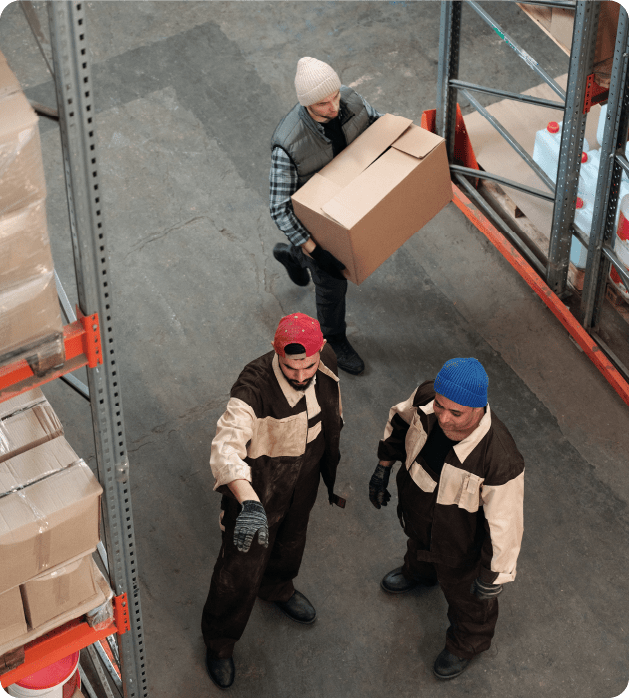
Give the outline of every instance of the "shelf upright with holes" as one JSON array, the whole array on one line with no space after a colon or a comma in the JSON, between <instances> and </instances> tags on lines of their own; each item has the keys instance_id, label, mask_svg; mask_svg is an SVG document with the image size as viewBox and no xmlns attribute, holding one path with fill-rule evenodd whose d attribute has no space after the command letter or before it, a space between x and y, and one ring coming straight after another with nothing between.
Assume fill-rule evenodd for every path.
<instances>
[{"instance_id":1,"label":"shelf upright with holes","mask_svg":"<svg viewBox=\"0 0 629 698\"><path fill-rule=\"evenodd\" d=\"M73 622L25 648L25 663L3 675L11 681L86 646L105 694L113 697L112 686L125 698L146 698L148 694L144 641L129 475L119 374L112 321L113 309L96 140L94 97L90 66L84 1L59 0L46 3L50 30L50 45L41 44L41 32L33 32L55 81L58 111L33 104L39 113L59 118L69 218L78 293L78 320L74 315L57 277L59 297L65 316L70 322L64 329L66 363L42 376L34 374L25 360L0 369L0 399L60 377L90 401L99 480L104 490L102 505L104 547L98 545L114 594L115 620L96 633L83 621ZM37 18L32 3L22 0L22 7L32 29ZM87 369L88 387L68 373L81 366Z\"/></svg>"},{"instance_id":2,"label":"shelf upright with holes","mask_svg":"<svg viewBox=\"0 0 629 698\"><path fill-rule=\"evenodd\" d=\"M487 222L505 236L521 260L513 264L562 322L625 401L629 403L629 371L597 333L610 265L614 267L623 281L629 285L629 276L612 249L621 174L629 171L624 152L629 116L627 11L621 7L618 25L609 92L597 86L594 80L594 59L601 2L597 0L522 2L517 4L575 11L566 91L489 15L479 2L455 0L441 3L438 90L436 112L436 130L446 141L453 181L482 214ZM556 95L556 99L544 99L459 80L459 67L463 11L474 11L501 39ZM546 187L548 191L533 188L493 173L462 166L455 161L455 139L458 129L456 110L458 94L464 96L533 171ZM517 140L474 96L479 93L553 109L561 112L563 124L556 185L543 171ZM498 183L553 203L552 223L547 251L541 250L536 242L497 213L473 184L477 179ZM608 114L601 156L592 226L589 238L574 223L586 117L592 105L608 99ZM574 235L588 250L580 313L566 313L562 301L571 294L568 284L571 239ZM546 301L552 294L553 302Z\"/></svg>"}]
</instances>

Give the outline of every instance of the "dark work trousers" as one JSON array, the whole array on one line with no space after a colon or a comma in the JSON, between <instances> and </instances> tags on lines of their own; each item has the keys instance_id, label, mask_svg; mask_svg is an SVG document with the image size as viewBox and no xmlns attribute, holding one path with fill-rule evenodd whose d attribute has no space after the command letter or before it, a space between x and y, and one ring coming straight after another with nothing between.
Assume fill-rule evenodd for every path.
<instances>
[{"instance_id":1,"label":"dark work trousers","mask_svg":"<svg viewBox=\"0 0 629 698\"><path fill-rule=\"evenodd\" d=\"M482 600L470 592L473 581L479 576L480 560L464 567L452 567L442 564L417 560L418 543L409 536L402 573L407 579L422 580L432 583L438 581L448 603L448 617L450 624L446 634L446 649L459 658L469 659L490 648L498 616L498 599ZM418 509L413 507L413 490L419 490L403 464L398 474L398 486L400 509L403 516L407 535L412 532L414 513ZM423 522L418 524L423 528Z\"/></svg>"},{"instance_id":2,"label":"dark work trousers","mask_svg":"<svg viewBox=\"0 0 629 698\"><path fill-rule=\"evenodd\" d=\"M248 552L239 552L233 542L235 522L240 507L237 503L223 518L222 546L214 569L209 594L202 614L202 630L205 644L215 658L228 658L232 656L234 646L243 634L257 596L267 601L287 601L294 593L293 579L297 576L302 561L310 512L316 500L320 476L319 462L323 452L323 433L309 445L289 506L280 519L269 527L269 547L265 548L259 544L257 534Z\"/></svg>"},{"instance_id":3,"label":"dark work trousers","mask_svg":"<svg viewBox=\"0 0 629 698\"><path fill-rule=\"evenodd\" d=\"M317 316L324 338L330 338L336 335L341 335L345 336L346 330L345 316L346 312L346 296L348 284L346 279L338 279L332 276L319 267L314 260L304 253L300 247L290 245L291 253L296 263L310 271L315 288Z\"/></svg>"}]
</instances>

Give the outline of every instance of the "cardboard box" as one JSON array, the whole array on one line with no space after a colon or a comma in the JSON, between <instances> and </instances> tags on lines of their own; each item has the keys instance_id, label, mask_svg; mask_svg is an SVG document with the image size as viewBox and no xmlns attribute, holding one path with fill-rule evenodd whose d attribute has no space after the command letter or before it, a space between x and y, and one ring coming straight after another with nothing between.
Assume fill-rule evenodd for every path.
<instances>
[{"instance_id":1,"label":"cardboard box","mask_svg":"<svg viewBox=\"0 0 629 698\"><path fill-rule=\"evenodd\" d=\"M63 434L63 427L52 407L39 389L35 389L0 404L0 463L38 446Z\"/></svg>"},{"instance_id":2,"label":"cardboard box","mask_svg":"<svg viewBox=\"0 0 629 698\"><path fill-rule=\"evenodd\" d=\"M600 8L594 60L594 69L597 74L603 70L607 71L601 76L608 81L611 74L611 60L614 54L620 4L612 0L608 0L600 3ZM575 13L574 9L553 8L550 29L551 35L568 54L571 50ZM602 64L610 63L607 68Z\"/></svg>"},{"instance_id":3,"label":"cardboard box","mask_svg":"<svg viewBox=\"0 0 629 698\"><path fill-rule=\"evenodd\" d=\"M42 360L59 355L63 357L63 328L54 278L54 269L47 228L45 205L46 191L37 117L20 88L4 57L0 54L0 192L0 312L0 365L31 354L39 355Z\"/></svg>"},{"instance_id":4,"label":"cardboard box","mask_svg":"<svg viewBox=\"0 0 629 698\"><path fill-rule=\"evenodd\" d=\"M11 641L27 632L27 628L19 586L15 588L0 594L0 645Z\"/></svg>"},{"instance_id":5,"label":"cardboard box","mask_svg":"<svg viewBox=\"0 0 629 698\"><path fill-rule=\"evenodd\" d=\"M8 65L4 57L0 52L0 111L3 115L0 124L0 216L20 209L32 202L43 199L46 194L37 116L23 93L17 80Z\"/></svg>"},{"instance_id":6,"label":"cardboard box","mask_svg":"<svg viewBox=\"0 0 629 698\"><path fill-rule=\"evenodd\" d=\"M71 559L95 550L99 540L100 504L102 488L87 465L79 459L63 437L58 437L0 464L0 588L1 593Z\"/></svg>"},{"instance_id":7,"label":"cardboard box","mask_svg":"<svg viewBox=\"0 0 629 698\"><path fill-rule=\"evenodd\" d=\"M347 278L357 284L361 283L409 238L420 229L451 200L452 192L445 142L442 138L415 125L407 118L387 114L381 117L293 195L292 200L295 213L317 242L345 264Z\"/></svg>"},{"instance_id":8,"label":"cardboard box","mask_svg":"<svg viewBox=\"0 0 629 698\"><path fill-rule=\"evenodd\" d=\"M40 388L35 388L19 394L12 398L0 402L0 420L4 419L8 416L32 404L36 404L45 400L47 400Z\"/></svg>"},{"instance_id":9,"label":"cardboard box","mask_svg":"<svg viewBox=\"0 0 629 698\"><path fill-rule=\"evenodd\" d=\"M23 634L11 641L0 645L0 656L1 656L36 639L74 619L82 616L110 601L113 597L113 593L107 581L94 563L92 569L96 585L96 591L94 595L82 603L78 607L57 616L34 629L30 628Z\"/></svg>"},{"instance_id":10,"label":"cardboard box","mask_svg":"<svg viewBox=\"0 0 629 698\"><path fill-rule=\"evenodd\" d=\"M53 618L77 608L96 593L92 556L88 554L73 562L67 563L33 579L20 586L21 595L26 619L31 628L37 628Z\"/></svg>"}]
</instances>

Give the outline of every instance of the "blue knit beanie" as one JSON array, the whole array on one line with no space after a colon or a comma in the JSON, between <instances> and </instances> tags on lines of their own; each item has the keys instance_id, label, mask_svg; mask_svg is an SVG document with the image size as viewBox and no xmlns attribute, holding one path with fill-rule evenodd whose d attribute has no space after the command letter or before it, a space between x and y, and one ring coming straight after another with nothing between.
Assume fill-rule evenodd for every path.
<instances>
[{"instance_id":1,"label":"blue knit beanie","mask_svg":"<svg viewBox=\"0 0 629 698\"><path fill-rule=\"evenodd\" d=\"M487 397L488 377L483 367L476 358L454 358L446 362L439 372L434 383L435 392L462 406L477 407L483 407L487 405Z\"/></svg>"}]
</instances>

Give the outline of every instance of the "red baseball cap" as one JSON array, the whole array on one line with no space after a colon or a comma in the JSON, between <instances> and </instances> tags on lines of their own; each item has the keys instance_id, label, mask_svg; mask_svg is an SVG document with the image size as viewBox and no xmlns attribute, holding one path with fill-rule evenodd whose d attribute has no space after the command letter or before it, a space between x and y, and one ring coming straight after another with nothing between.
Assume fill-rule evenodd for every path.
<instances>
[{"instance_id":1,"label":"red baseball cap","mask_svg":"<svg viewBox=\"0 0 629 698\"><path fill-rule=\"evenodd\" d=\"M304 347L306 357L314 355L322 349L324 344L324 339L318 321L302 313L293 313L282 318L279 323L274 337L273 346L278 356L286 357L285 347L291 344L298 344ZM299 355L290 354L294 358L299 358Z\"/></svg>"}]
</instances>

